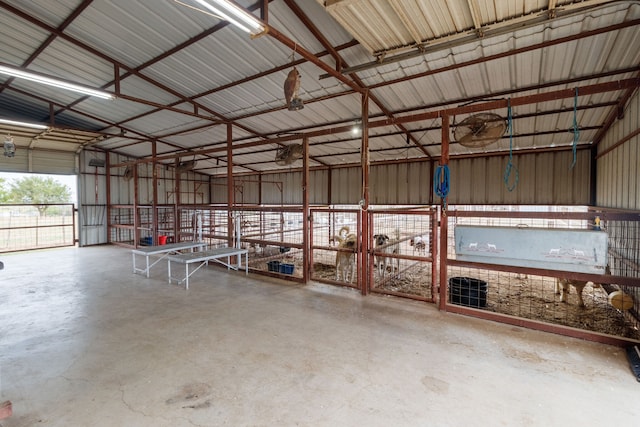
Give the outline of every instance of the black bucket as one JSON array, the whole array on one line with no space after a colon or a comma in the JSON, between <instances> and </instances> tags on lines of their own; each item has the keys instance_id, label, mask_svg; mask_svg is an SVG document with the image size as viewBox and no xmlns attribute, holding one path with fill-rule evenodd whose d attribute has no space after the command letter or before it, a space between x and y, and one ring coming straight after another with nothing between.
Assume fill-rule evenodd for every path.
<instances>
[{"instance_id":1,"label":"black bucket","mask_svg":"<svg viewBox=\"0 0 640 427\"><path fill-rule=\"evenodd\" d=\"M482 307L486 307L486 301L488 285L487 282L478 279L465 277L454 277L449 279L449 287L450 303L478 308Z\"/></svg>"}]
</instances>

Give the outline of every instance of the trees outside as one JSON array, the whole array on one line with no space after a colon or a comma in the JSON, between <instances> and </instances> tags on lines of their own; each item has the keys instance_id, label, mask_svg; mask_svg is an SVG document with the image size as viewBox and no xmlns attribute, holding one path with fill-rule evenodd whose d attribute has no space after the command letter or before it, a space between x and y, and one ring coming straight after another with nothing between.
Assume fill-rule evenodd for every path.
<instances>
[{"instance_id":1,"label":"trees outside","mask_svg":"<svg viewBox=\"0 0 640 427\"><path fill-rule=\"evenodd\" d=\"M9 203L10 196L9 189L4 178L0 178L0 204Z\"/></svg>"},{"instance_id":2,"label":"trees outside","mask_svg":"<svg viewBox=\"0 0 640 427\"><path fill-rule=\"evenodd\" d=\"M37 176L23 177L10 183L10 188L8 194L8 200L2 203L31 204L36 205L40 215L44 215L48 208L47 204L72 203L71 189L68 186L60 183L49 177L45 178ZM3 191L0 189L0 202L2 202L2 197ZM0 181L0 185L4 188L4 184Z\"/></svg>"}]
</instances>

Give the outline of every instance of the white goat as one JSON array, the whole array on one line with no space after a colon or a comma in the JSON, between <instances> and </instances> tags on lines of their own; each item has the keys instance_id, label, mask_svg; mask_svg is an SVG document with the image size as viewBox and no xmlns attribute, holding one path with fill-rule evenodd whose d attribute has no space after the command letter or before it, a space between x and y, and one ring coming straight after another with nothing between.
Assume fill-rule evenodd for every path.
<instances>
[{"instance_id":1,"label":"white goat","mask_svg":"<svg viewBox=\"0 0 640 427\"><path fill-rule=\"evenodd\" d=\"M580 307L586 307L582 296L584 288L589 281L578 280L563 278L556 278L556 294L559 295L561 294L561 302L568 303L568 295L570 291L570 285L574 286L576 290ZM610 267L607 265L605 269L605 274L611 275ZM600 284L593 283L593 287L600 287Z\"/></svg>"},{"instance_id":2,"label":"white goat","mask_svg":"<svg viewBox=\"0 0 640 427\"><path fill-rule=\"evenodd\" d=\"M427 235L421 235L410 239L410 246L413 246L414 250L413 248L414 255L416 251L420 252L424 254L426 252L426 248L429 242L429 236Z\"/></svg>"},{"instance_id":3,"label":"white goat","mask_svg":"<svg viewBox=\"0 0 640 427\"><path fill-rule=\"evenodd\" d=\"M357 241L357 237L354 233L350 233L350 230L348 226L343 226L340 230L338 235L334 236L334 240L338 242L338 250L336 253L336 281L340 280L346 282L352 283L354 275L355 256L355 252Z\"/></svg>"},{"instance_id":4,"label":"white goat","mask_svg":"<svg viewBox=\"0 0 640 427\"><path fill-rule=\"evenodd\" d=\"M564 278L556 278L556 294L559 295L561 294L561 302L568 303L568 295L570 291L570 285L574 286L576 290L579 302L579 307L585 307L584 301L582 295L584 288L589 281L584 281L568 279Z\"/></svg>"},{"instance_id":5,"label":"white goat","mask_svg":"<svg viewBox=\"0 0 640 427\"><path fill-rule=\"evenodd\" d=\"M399 254L399 232L396 228L396 239L389 244L390 238L385 234L378 234L374 235L376 250L388 254ZM379 255L375 255L378 272L384 277L386 273L388 262L391 269L392 274L394 269L393 262L394 260L390 260L387 255ZM398 272L400 271L399 265L400 261L397 257L395 260Z\"/></svg>"}]
</instances>

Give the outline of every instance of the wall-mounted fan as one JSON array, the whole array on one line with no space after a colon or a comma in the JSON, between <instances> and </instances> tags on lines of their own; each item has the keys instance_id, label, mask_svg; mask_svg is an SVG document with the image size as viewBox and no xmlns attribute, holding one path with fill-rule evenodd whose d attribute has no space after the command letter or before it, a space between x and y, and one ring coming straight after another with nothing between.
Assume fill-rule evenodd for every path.
<instances>
[{"instance_id":1,"label":"wall-mounted fan","mask_svg":"<svg viewBox=\"0 0 640 427\"><path fill-rule=\"evenodd\" d=\"M123 174L123 179L126 181L130 181L133 177L133 169L129 164L125 169L124 173Z\"/></svg>"},{"instance_id":2,"label":"wall-mounted fan","mask_svg":"<svg viewBox=\"0 0 640 427\"><path fill-rule=\"evenodd\" d=\"M506 120L498 114L490 113L479 113L468 117L456 125L453 133L456 141L465 147L474 148L479 148L484 147L500 139L506 131L507 127Z\"/></svg>"},{"instance_id":3,"label":"wall-mounted fan","mask_svg":"<svg viewBox=\"0 0 640 427\"><path fill-rule=\"evenodd\" d=\"M180 162L177 167L177 172L180 173L190 171L194 169L196 164L196 159L188 161Z\"/></svg>"},{"instance_id":4,"label":"wall-mounted fan","mask_svg":"<svg viewBox=\"0 0 640 427\"><path fill-rule=\"evenodd\" d=\"M303 146L300 144L290 144L290 145L282 147L277 150L275 158L275 162L277 165L284 166L291 164L303 156Z\"/></svg>"}]
</instances>

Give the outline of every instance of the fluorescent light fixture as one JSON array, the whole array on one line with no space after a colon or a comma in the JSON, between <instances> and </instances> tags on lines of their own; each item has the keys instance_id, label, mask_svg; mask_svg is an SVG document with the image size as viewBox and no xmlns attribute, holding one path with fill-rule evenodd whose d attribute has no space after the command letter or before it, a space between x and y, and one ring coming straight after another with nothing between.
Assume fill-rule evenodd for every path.
<instances>
[{"instance_id":1,"label":"fluorescent light fixture","mask_svg":"<svg viewBox=\"0 0 640 427\"><path fill-rule=\"evenodd\" d=\"M48 126L40 124L24 122L17 121L5 119L0 119L0 124L4 124L14 126L31 128L36 129L41 129L43 130L48 128Z\"/></svg>"},{"instance_id":2,"label":"fluorescent light fixture","mask_svg":"<svg viewBox=\"0 0 640 427\"><path fill-rule=\"evenodd\" d=\"M39 74L23 70L18 68L0 64L0 74L4 74L19 78L23 78L31 81L81 93L105 99L113 99L116 97L113 94L100 90L95 89L61 80L49 77Z\"/></svg>"},{"instance_id":3,"label":"fluorescent light fixture","mask_svg":"<svg viewBox=\"0 0 640 427\"><path fill-rule=\"evenodd\" d=\"M229 0L195 0L195 2L246 32L255 35L263 32L265 28L261 21L251 14L231 1Z\"/></svg>"}]
</instances>

